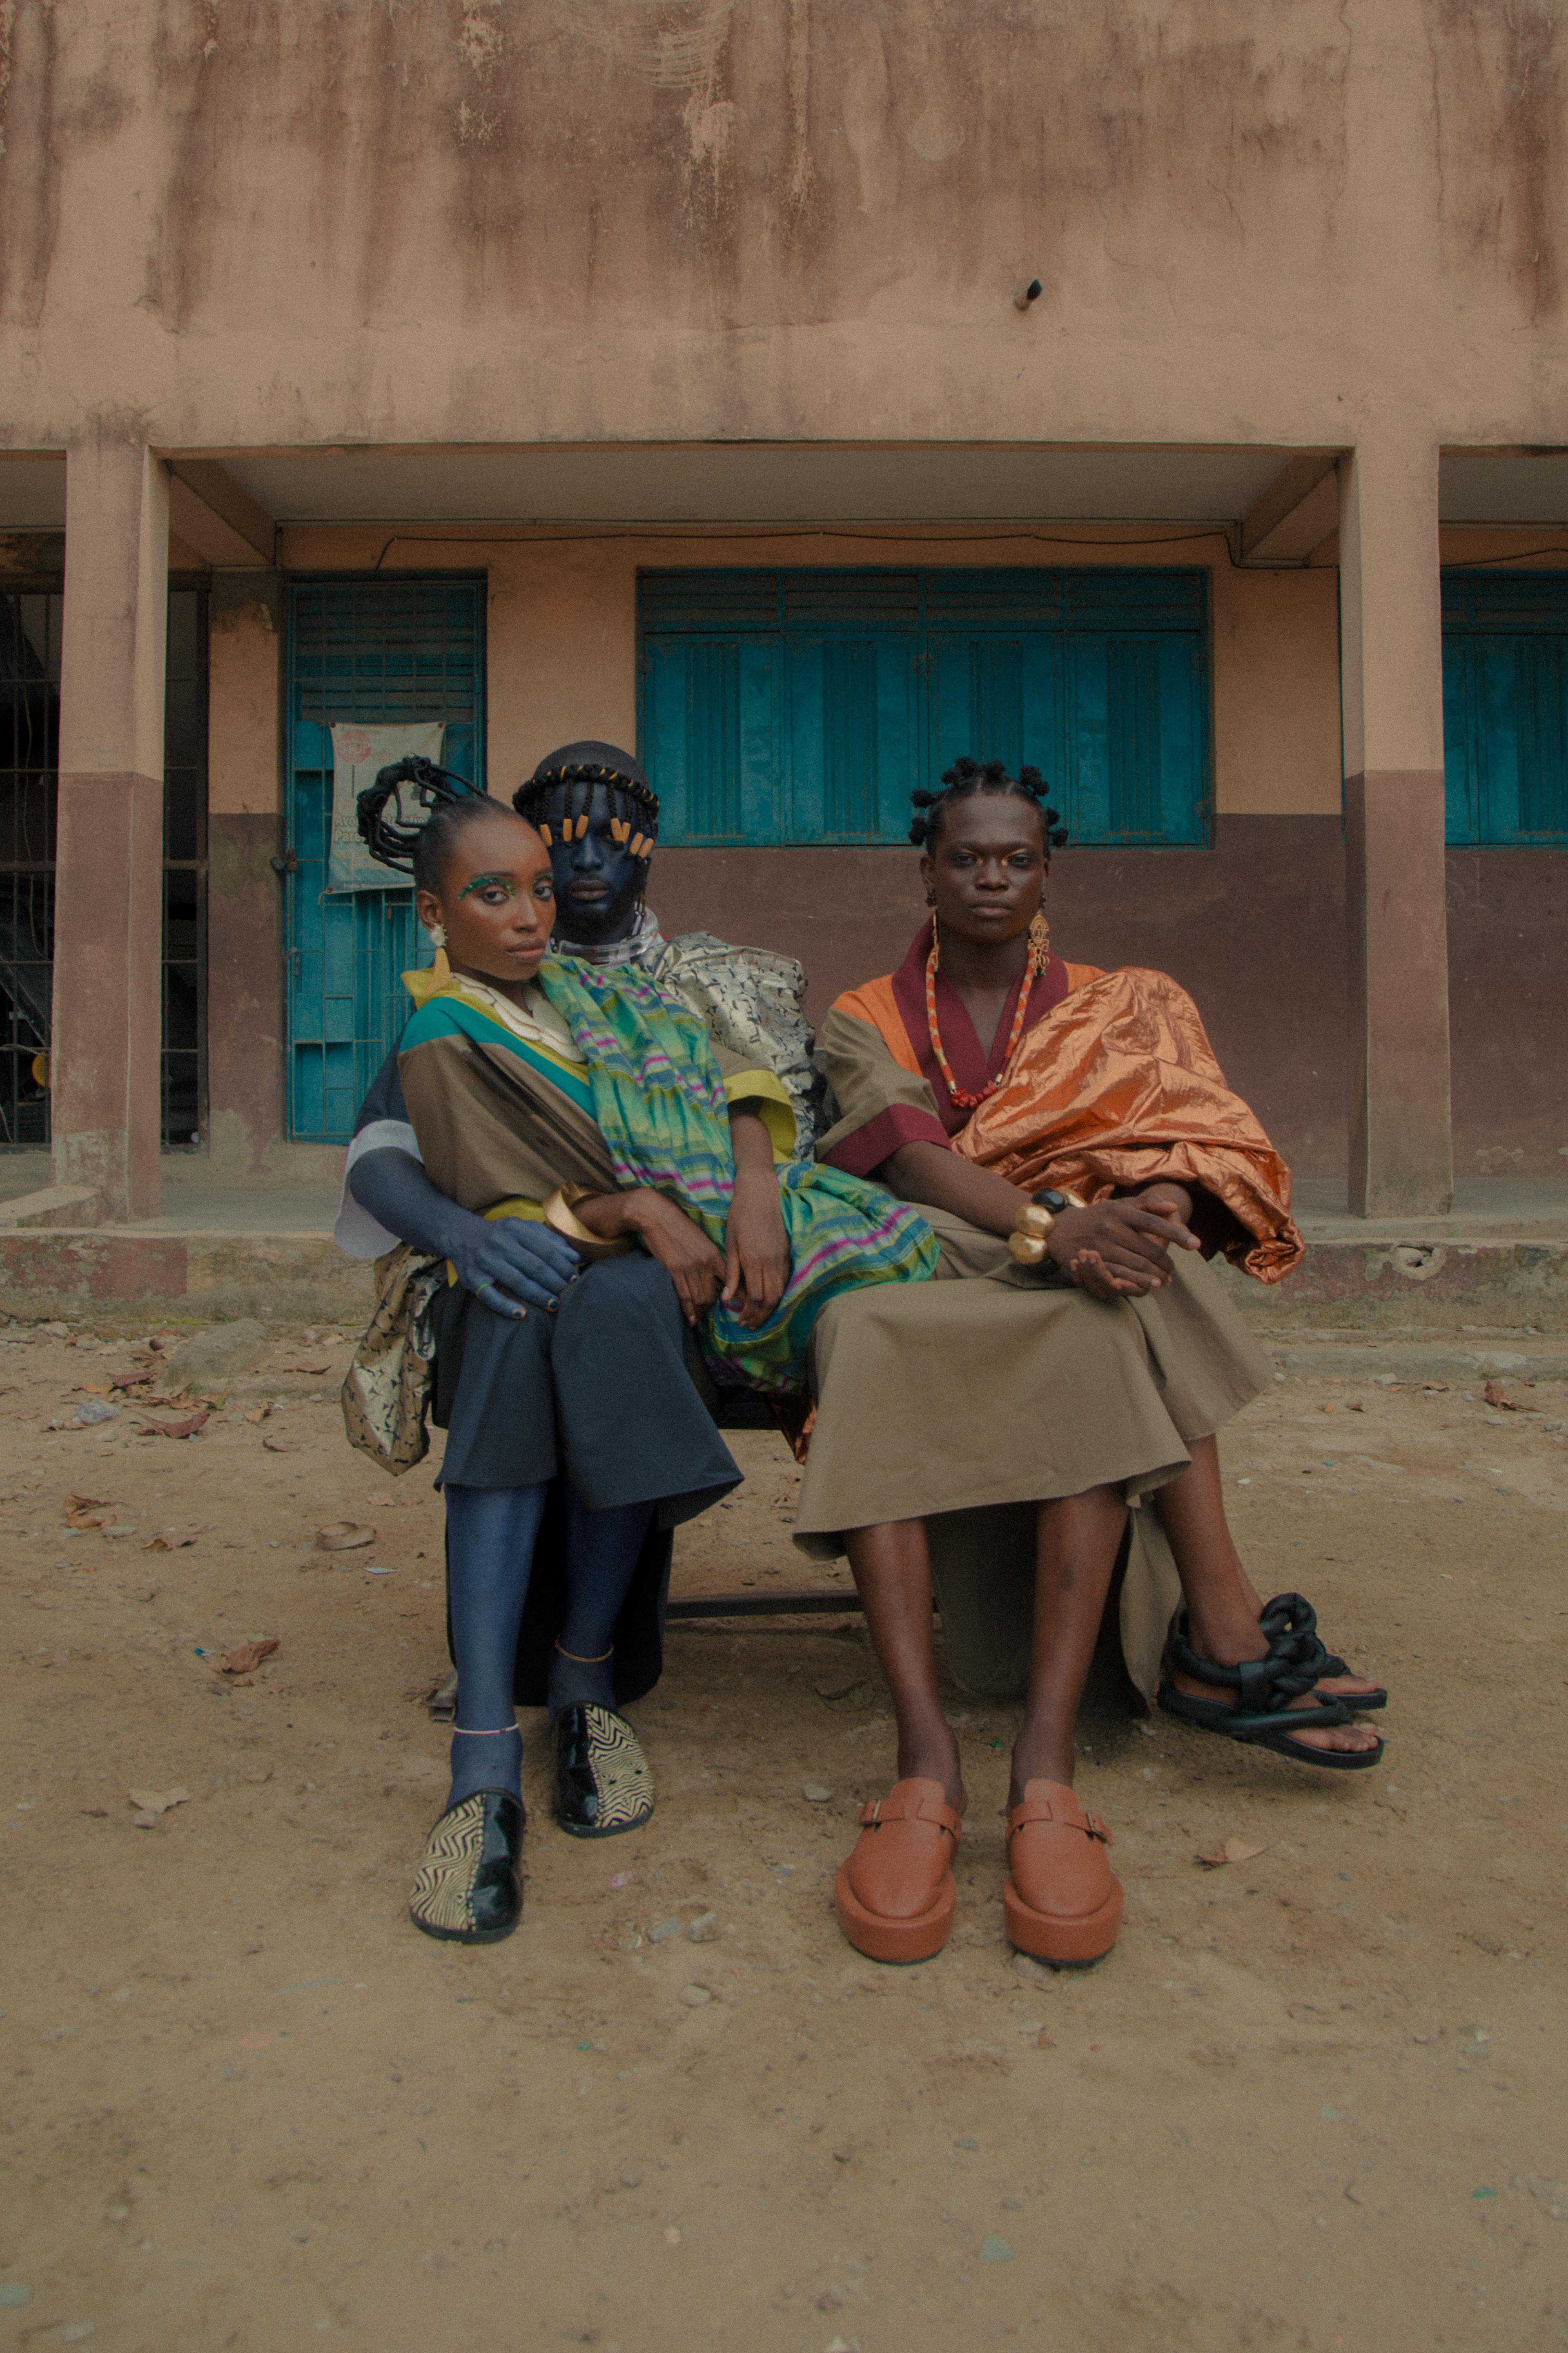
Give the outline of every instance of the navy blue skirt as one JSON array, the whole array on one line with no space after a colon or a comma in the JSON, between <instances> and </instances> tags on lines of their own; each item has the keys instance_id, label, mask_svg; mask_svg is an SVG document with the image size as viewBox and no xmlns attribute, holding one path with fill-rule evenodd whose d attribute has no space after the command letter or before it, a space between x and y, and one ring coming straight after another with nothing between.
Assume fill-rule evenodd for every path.
<instances>
[{"instance_id":1,"label":"navy blue skirt","mask_svg":"<svg viewBox=\"0 0 1568 2353\"><path fill-rule=\"evenodd\" d=\"M688 1370L685 1324L670 1278L658 1263L640 1251L591 1263L572 1282L554 1314L531 1307L521 1322L497 1316L458 1285L444 1289L431 1308L436 1353L432 1419L448 1434L439 1483L505 1489L547 1483L552 1487L538 1541L520 1640L513 1693L520 1705L543 1704L551 1652L565 1617L565 1482L590 1510L651 1502L657 1506L633 1585L616 1626L613 1666L617 1701L625 1704L650 1690L661 1672L663 1625L674 1529L733 1490L742 1476Z\"/></svg>"}]
</instances>

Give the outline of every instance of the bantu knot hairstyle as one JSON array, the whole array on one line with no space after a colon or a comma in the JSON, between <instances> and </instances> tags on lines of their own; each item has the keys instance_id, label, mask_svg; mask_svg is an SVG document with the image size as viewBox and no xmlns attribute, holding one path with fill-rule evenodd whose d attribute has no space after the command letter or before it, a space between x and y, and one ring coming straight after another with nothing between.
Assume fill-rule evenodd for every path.
<instances>
[{"instance_id":1,"label":"bantu knot hairstyle","mask_svg":"<svg viewBox=\"0 0 1568 2353\"><path fill-rule=\"evenodd\" d=\"M916 846L929 851L935 849L950 805L979 794L1013 796L1028 800L1040 817L1047 858L1051 850L1062 847L1068 839L1068 828L1059 822L1058 812L1045 803L1048 788L1038 769L1031 765L1022 765L1016 778L1008 775L1005 763L997 758L982 764L967 754L960 756L942 776L943 790L934 794L919 788L910 797L918 813L910 827L909 839Z\"/></svg>"},{"instance_id":2,"label":"bantu knot hairstyle","mask_svg":"<svg viewBox=\"0 0 1568 2353\"><path fill-rule=\"evenodd\" d=\"M358 831L372 858L394 870L411 874L416 888L438 892L442 871L456 835L474 817L497 814L500 805L472 783L422 756L411 755L379 769L374 784L356 797ZM408 813L416 807L429 812L423 820Z\"/></svg>"},{"instance_id":3,"label":"bantu knot hairstyle","mask_svg":"<svg viewBox=\"0 0 1568 2353\"><path fill-rule=\"evenodd\" d=\"M613 836L636 859L649 860L658 831L658 800L642 766L629 754L612 744L585 740L562 747L540 761L531 778L513 795L513 807L540 831L548 847L572 840L580 829L585 833L594 789L601 786L611 795Z\"/></svg>"}]
</instances>

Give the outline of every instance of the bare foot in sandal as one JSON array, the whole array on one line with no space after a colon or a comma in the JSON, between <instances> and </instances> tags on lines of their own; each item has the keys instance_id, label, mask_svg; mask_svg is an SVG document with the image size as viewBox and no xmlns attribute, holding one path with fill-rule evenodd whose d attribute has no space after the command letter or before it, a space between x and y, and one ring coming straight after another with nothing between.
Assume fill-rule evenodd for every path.
<instances>
[{"instance_id":1,"label":"bare foot in sandal","mask_svg":"<svg viewBox=\"0 0 1568 2353\"><path fill-rule=\"evenodd\" d=\"M1385 1686L1371 1678L1352 1672L1343 1659L1331 1655L1328 1672L1320 1677L1315 1688L1319 1697L1343 1700L1353 1708L1381 1708L1386 1704L1388 1694ZM1266 1606L1238 1561L1237 1566L1243 1592L1255 1618L1260 1620Z\"/></svg>"},{"instance_id":2,"label":"bare foot in sandal","mask_svg":"<svg viewBox=\"0 0 1568 2353\"><path fill-rule=\"evenodd\" d=\"M1313 1614L1300 1597L1284 1596L1267 1605L1258 1624L1239 1611L1226 1623L1187 1622L1184 1610L1177 1621L1166 1656L1161 1705L1201 1728L1225 1733L1224 1712L1239 1716L1236 1736L1287 1753L1374 1763L1384 1746L1369 1725L1337 1719L1329 1712L1337 1707L1342 1717L1354 1704L1353 1696L1324 1689L1324 1680L1290 1672L1291 1642L1303 1660L1317 1644ZM1256 1679L1236 1672L1256 1663L1264 1670ZM1188 1704L1184 1707L1168 1705L1165 1694L1173 1692ZM1294 1714L1310 1721L1288 1727L1285 1720ZM1194 1660L1212 1672L1194 1672ZM1240 1724L1260 1727L1242 1732Z\"/></svg>"}]
</instances>

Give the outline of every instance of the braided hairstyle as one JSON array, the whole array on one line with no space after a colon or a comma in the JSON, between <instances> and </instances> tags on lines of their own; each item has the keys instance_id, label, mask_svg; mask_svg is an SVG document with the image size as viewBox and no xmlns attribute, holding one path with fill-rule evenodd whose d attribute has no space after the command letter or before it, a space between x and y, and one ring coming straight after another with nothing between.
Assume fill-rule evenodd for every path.
<instances>
[{"instance_id":1,"label":"braided hairstyle","mask_svg":"<svg viewBox=\"0 0 1568 2353\"><path fill-rule=\"evenodd\" d=\"M1062 847L1068 839L1068 828L1059 823L1058 813L1045 802L1048 787L1037 768L1028 765L1021 765L1016 777L1009 776L1005 762L996 758L982 764L967 754L960 756L941 778L944 789L936 794L919 788L910 796L918 813L910 826L909 839L914 845L929 852L934 850L950 805L978 794L1015 796L1027 800L1041 818L1047 860L1051 850Z\"/></svg>"},{"instance_id":2,"label":"braided hairstyle","mask_svg":"<svg viewBox=\"0 0 1568 2353\"><path fill-rule=\"evenodd\" d=\"M372 859L390 868L411 875L416 888L438 893L443 870L456 836L471 818L500 813L502 807L478 786L423 756L410 755L380 768L374 784L356 797L358 831ZM429 813L424 819L405 817L404 788L410 787L409 800Z\"/></svg>"},{"instance_id":3,"label":"braided hairstyle","mask_svg":"<svg viewBox=\"0 0 1568 2353\"><path fill-rule=\"evenodd\" d=\"M548 849L561 839L570 843L578 828L585 833L595 789L603 787L611 797L613 835L636 859L649 860L657 835L659 802L645 772L636 759L612 744L587 740L562 747L542 758L533 774L513 795L513 808L540 831Z\"/></svg>"}]
</instances>

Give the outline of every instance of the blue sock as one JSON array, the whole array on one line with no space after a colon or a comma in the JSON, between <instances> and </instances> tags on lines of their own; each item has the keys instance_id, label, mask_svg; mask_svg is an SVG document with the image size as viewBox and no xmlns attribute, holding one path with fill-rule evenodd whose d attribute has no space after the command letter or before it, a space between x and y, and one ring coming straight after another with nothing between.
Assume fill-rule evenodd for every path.
<instances>
[{"instance_id":1,"label":"blue sock","mask_svg":"<svg viewBox=\"0 0 1568 2353\"><path fill-rule=\"evenodd\" d=\"M510 1491L447 1485L444 1490L447 1523L449 1603L458 1681L458 1729L452 1736L449 1807L482 1788L521 1792L521 1737L516 1727L512 1692L517 1641L547 1489L541 1484Z\"/></svg>"},{"instance_id":2,"label":"blue sock","mask_svg":"<svg viewBox=\"0 0 1568 2353\"><path fill-rule=\"evenodd\" d=\"M552 1722L565 1705L585 1702L613 1708L615 1701L611 1652L616 1624L629 1591L656 1506L652 1502L591 1511L568 1492L567 1611L551 1663L548 1688L548 1714Z\"/></svg>"}]
</instances>

